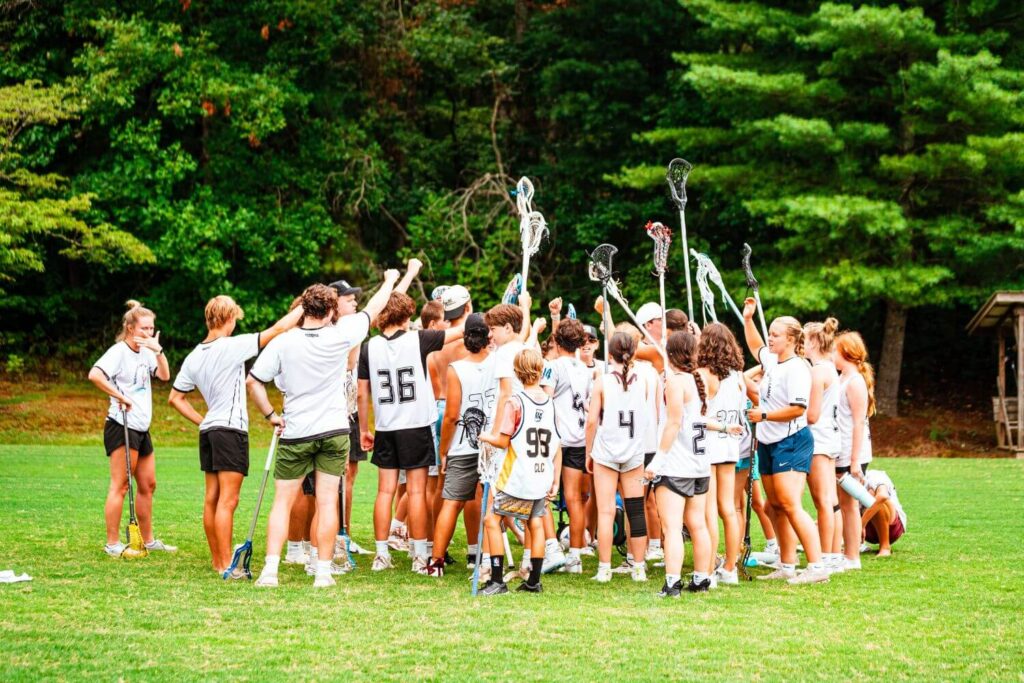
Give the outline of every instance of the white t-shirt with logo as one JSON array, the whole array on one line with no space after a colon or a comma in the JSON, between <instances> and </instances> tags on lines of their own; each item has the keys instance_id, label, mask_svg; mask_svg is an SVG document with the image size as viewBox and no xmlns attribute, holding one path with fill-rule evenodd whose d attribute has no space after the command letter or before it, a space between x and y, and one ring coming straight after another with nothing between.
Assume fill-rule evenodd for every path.
<instances>
[{"instance_id":1,"label":"white t-shirt with logo","mask_svg":"<svg viewBox=\"0 0 1024 683\"><path fill-rule=\"evenodd\" d=\"M363 340L369 332L369 316L363 312L341 318L337 324L314 329L294 328L280 335L270 342L254 363L250 374L264 384L273 381L287 391L284 409L285 430L282 436L282 443L310 440L347 433L349 425L344 379L349 351Z\"/></svg>"},{"instance_id":2,"label":"white t-shirt with logo","mask_svg":"<svg viewBox=\"0 0 1024 683\"><path fill-rule=\"evenodd\" d=\"M151 379L157 368L157 357L150 349L141 346L138 352L132 350L128 344L122 341L109 348L94 364L119 391L132 402L132 406L128 413L128 427L133 430L145 432L149 430L152 418L152 386ZM115 397L110 397L110 404L108 410L108 418L123 425L120 406Z\"/></svg>"},{"instance_id":3,"label":"white t-shirt with logo","mask_svg":"<svg viewBox=\"0 0 1024 683\"><path fill-rule=\"evenodd\" d=\"M878 486L884 486L888 489L889 499L893 504L900 519L905 529L907 529L907 519L906 514L899 500L895 486L890 477L883 470L870 470L864 474L864 483L873 496ZM862 505L862 514L864 509Z\"/></svg>"},{"instance_id":4,"label":"white t-shirt with logo","mask_svg":"<svg viewBox=\"0 0 1024 683\"><path fill-rule=\"evenodd\" d=\"M803 359L795 355L780 363L777 355L768 351L768 347L762 347L759 353L759 360L764 371L764 376L759 386L760 402L759 411L768 413L792 406L800 406L807 409L812 382L810 369ZM807 426L806 413L788 422L764 421L757 424L757 441L767 444L777 443Z\"/></svg>"},{"instance_id":5,"label":"white t-shirt with logo","mask_svg":"<svg viewBox=\"0 0 1024 683\"><path fill-rule=\"evenodd\" d=\"M221 428L248 432L248 421L244 365L247 360L259 354L259 333L252 333L220 338L197 345L185 359L173 383L173 388L185 394L198 388L207 405L207 411L200 426L200 432L215 428Z\"/></svg>"}]
</instances>

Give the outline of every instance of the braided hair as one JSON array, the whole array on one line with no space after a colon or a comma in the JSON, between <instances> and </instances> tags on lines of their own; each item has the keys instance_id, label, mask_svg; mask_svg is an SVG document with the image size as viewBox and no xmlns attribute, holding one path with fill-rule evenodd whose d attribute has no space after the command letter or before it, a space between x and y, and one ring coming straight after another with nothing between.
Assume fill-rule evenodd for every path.
<instances>
[{"instance_id":1,"label":"braided hair","mask_svg":"<svg viewBox=\"0 0 1024 683\"><path fill-rule=\"evenodd\" d=\"M609 354L611 358L623 366L622 374L619 378L624 391L628 392L628 377L632 367L636 350L636 341L632 336L625 332L616 332L609 342Z\"/></svg>"},{"instance_id":2,"label":"braided hair","mask_svg":"<svg viewBox=\"0 0 1024 683\"><path fill-rule=\"evenodd\" d=\"M707 403L707 392L702 378L696 370L696 355L698 343L696 338L688 332L681 331L672 333L667 340L666 350L670 364L674 367L693 376L701 403L701 416L706 415Z\"/></svg>"}]
</instances>

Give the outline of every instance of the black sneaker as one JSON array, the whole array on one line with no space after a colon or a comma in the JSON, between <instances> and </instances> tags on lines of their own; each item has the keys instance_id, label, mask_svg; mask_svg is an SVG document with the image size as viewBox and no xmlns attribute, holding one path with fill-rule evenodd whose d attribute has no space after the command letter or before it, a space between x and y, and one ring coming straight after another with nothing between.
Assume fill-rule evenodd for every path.
<instances>
[{"instance_id":1,"label":"black sneaker","mask_svg":"<svg viewBox=\"0 0 1024 683\"><path fill-rule=\"evenodd\" d=\"M477 557L475 554L467 554L467 569L472 570L475 568Z\"/></svg>"},{"instance_id":2,"label":"black sneaker","mask_svg":"<svg viewBox=\"0 0 1024 683\"><path fill-rule=\"evenodd\" d=\"M667 583L664 584L662 590L658 593L658 597L667 598L679 598L681 595L682 585L681 581L677 581L671 588Z\"/></svg>"},{"instance_id":3,"label":"black sneaker","mask_svg":"<svg viewBox=\"0 0 1024 683\"><path fill-rule=\"evenodd\" d=\"M536 585L532 585L527 582L523 582L517 587L516 592L522 592L541 593L543 592L542 585L539 581Z\"/></svg>"},{"instance_id":4,"label":"black sneaker","mask_svg":"<svg viewBox=\"0 0 1024 683\"><path fill-rule=\"evenodd\" d=\"M455 564L455 559L446 551L444 558L444 566L450 566Z\"/></svg>"},{"instance_id":5,"label":"black sneaker","mask_svg":"<svg viewBox=\"0 0 1024 683\"><path fill-rule=\"evenodd\" d=\"M507 585L502 581L491 581L493 582L488 582L480 592L483 595L491 596L496 595L507 594L509 591Z\"/></svg>"},{"instance_id":6,"label":"black sneaker","mask_svg":"<svg viewBox=\"0 0 1024 683\"><path fill-rule=\"evenodd\" d=\"M711 584L710 579L705 579L699 583L696 583L692 577L689 583L686 587L686 590L690 592L705 592L709 591Z\"/></svg>"},{"instance_id":7,"label":"black sneaker","mask_svg":"<svg viewBox=\"0 0 1024 683\"><path fill-rule=\"evenodd\" d=\"M444 576L445 562L440 559L434 559L428 565L426 569L426 574L427 576L439 578Z\"/></svg>"}]
</instances>

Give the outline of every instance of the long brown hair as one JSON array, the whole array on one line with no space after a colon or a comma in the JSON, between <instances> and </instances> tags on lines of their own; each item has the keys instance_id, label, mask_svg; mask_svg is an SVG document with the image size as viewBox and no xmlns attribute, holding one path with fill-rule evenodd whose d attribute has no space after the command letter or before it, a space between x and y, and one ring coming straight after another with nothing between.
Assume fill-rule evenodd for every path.
<instances>
[{"instance_id":1,"label":"long brown hair","mask_svg":"<svg viewBox=\"0 0 1024 683\"><path fill-rule=\"evenodd\" d=\"M698 343L697 358L698 367L705 367L720 379L724 379L733 371L743 371L743 357L742 352L732 332L724 324L715 322L705 326Z\"/></svg>"},{"instance_id":2,"label":"long brown hair","mask_svg":"<svg viewBox=\"0 0 1024 683\"><path fill-rule=\"evenodd\" d=\"M847 331L839 335L835 341L836 351L847 361L855 365L865 382L868 393L868 407L867 414L869 418L876 413L876 406L874 392L875 381L873 367L868 361L868 354L866 346L860 334L853 331Z\"/></svg>"},{"instance_id":3,"label":"long brown hair","mask_svg":"<svg viewBox=\"0 0 1024 683\"><path fill-rule=\"evenodd\" d=\"M688 332L681 331L672 333L667 340L666 351L670 364L682 371L693 375L701 402L701 415L705 415L707 406L707 393L702 379L696 371L696 360L698 343L695 337Z\"/></svg>"}]
</instances>

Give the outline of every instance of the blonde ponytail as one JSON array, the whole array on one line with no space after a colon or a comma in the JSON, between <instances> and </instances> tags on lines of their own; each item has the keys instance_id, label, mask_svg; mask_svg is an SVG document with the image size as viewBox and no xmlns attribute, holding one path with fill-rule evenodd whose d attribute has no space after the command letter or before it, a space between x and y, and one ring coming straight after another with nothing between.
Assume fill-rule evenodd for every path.
<instances>
[{"instance_id":1,"label":"blonde ponytail","mask_svg":"<svg viewBox=\"0 0 1024 683\"><path fill-rule=\"evenodd\" d=\"M141 317L151 317L155 318L155 314L150 310L142 306L141 302L131 299L124 303L127 309L122 318L122 327L116 338L117 341L124 341L128 335L131 329Z\"/></svg>"}]
</instances>

